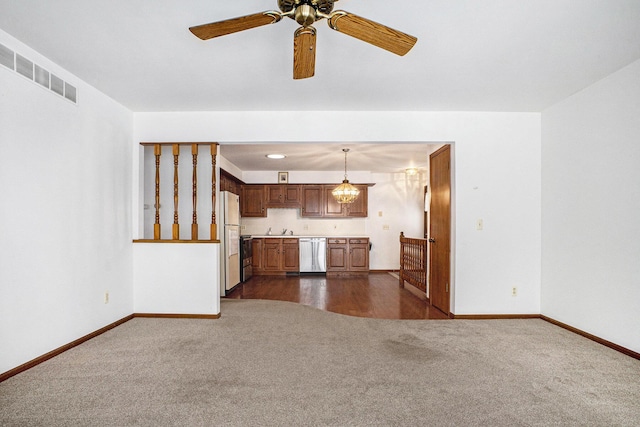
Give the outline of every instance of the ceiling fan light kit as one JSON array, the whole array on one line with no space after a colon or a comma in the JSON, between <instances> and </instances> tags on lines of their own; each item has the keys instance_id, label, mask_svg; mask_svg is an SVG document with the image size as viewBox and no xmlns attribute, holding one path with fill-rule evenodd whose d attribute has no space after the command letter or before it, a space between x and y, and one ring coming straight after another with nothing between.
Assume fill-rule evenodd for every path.
<instances>
[{"instance_id":1,"label":"ceiling fan light kit","mask_svg":"<svg viewBox=\"0 0 640 427\"><path fill-rule=\"evenodd\" d=\"M205 40L249 29L279 22L284 16L295 20L301 26L294 32L294 54L293 75L294 79L302 79L311 77L315 74L316 30L312 25L318 20L326 19L330 28L401 56L405 55L417 43L417 38L362 17L341 10L333 11L334 3L339 0L278 0L279 11L268 11L212 23L191 27L190 31L200 39Z\"/></svg>"}]
</instances>

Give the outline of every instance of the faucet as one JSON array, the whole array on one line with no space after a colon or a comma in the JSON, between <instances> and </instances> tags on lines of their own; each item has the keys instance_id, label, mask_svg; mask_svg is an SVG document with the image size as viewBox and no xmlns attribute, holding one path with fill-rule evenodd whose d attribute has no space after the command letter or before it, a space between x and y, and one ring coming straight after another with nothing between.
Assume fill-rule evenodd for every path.
<instances>
[{"instance_id":1,"label":"faucet","mask_svg":"<svg viewBox=\"0 0 640 427\"><path fill-rule=\"evenodd\" d=\"M288 229L284 228L281 234L281 235L285 235L287 231L287 230Z\"/></svg>"}]
</instances>

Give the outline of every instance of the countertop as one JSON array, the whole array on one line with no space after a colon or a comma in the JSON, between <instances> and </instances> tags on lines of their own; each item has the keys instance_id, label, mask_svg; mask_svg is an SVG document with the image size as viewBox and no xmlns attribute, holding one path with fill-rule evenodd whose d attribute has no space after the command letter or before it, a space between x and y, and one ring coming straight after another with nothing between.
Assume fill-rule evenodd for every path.
<instances>
[{"instance_id":1,"label":"countertop","mask_svg":"<svg viewBox=\"0 0 640 427\"><path fill-rule=\"evenodd\" d=\"M288 235L251 235L252 238L360 238L364 239L368 238L367 236L357 235L333 235L329 236L325 235L292 235L286 234Z\"/></svg>"}]
</instances>

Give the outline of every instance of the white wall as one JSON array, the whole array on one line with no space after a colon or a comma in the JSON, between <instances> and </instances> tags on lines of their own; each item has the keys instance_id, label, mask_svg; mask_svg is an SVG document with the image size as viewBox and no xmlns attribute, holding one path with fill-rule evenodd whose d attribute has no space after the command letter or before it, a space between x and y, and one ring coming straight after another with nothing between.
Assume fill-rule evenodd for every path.
<instances>
[{"instance_id":1,"label":"white wall","mask_svg":"<svg viewBox=\"0 0 640 427\"><path fill-rule=\"evenodd\" d=\"M291 122L292 112L183 112L179 113L134 113L134 144L143 141L215 141L222 143L253 142L257 141L295 143L352 141L454 143L453 179L454 229L453 312L457 314L490 313L540 313L540 268L541 262L540 195L540 113L334 112L308 112L316 121L332 125L315 128L311 135L304 121ZM485 231L475 231L475 223L478 218L484 219ZM512 286L518 286L518 297L511 297ZM138 183L134 183L134 200L138 200ZM139 208L134 207L134 218L140 218ZM136 220L134 236L141 232ZM369 206L375 212L380 209Z\"/></svg>"},{"instance_id":2,"label":"white wall","mask_svg":"<svg viewBox=\"0 0 640 427\"><path fill-rule=\"evenodd\" d=\"M542 311L545 315L640 353L640 222L638 214L640 207L640 60L631 65L544 111L542 117L543 165L542 234L543 249L542 266Z\"/></svg>"},{"instance_id":3,"label":"white wall","mask_svg":"<svg viewBox=\"0 0 640 427\"><path fill-rule=\"evenodd\" d=\"M0 30L0 42L78 87L78 105L74 104L0 65L0 187L2 191L0 210L0 372L5 372L132 313L131 197L132 179L132 113ZM105 290L110 294L109 304L104 303Z\"/></svg>"},{"instance_id":4,"label":"white wall","mask_svg":"<svg viewBox=\"0 0 640 427\"><path fill-rule=\"evenodd\" d=\"M135 243L133 252L134 256L134 313L171 314L185 314L208 315L220 313L220 276L219 271L220 243L181 244L177 243Z\"/></svg>"}]
</instances>

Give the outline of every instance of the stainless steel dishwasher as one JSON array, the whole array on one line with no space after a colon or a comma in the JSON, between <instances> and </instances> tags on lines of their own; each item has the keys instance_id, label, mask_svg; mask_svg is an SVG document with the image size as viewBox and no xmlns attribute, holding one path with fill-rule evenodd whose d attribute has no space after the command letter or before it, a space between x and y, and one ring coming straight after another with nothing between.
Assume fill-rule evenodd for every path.
<instances>
[{"instance_id":1,"label":"stainless steel dishwasher","mask_svg":"<svg viewBox=\"0 0 640 427\"><path fill-rule=\"evenodd\" d=\"M300 273L317 273L326 272L326 238L316 237L310 238L299 238L299 244L300 264L299 262Z\"/></svg>"}]
</instances>

